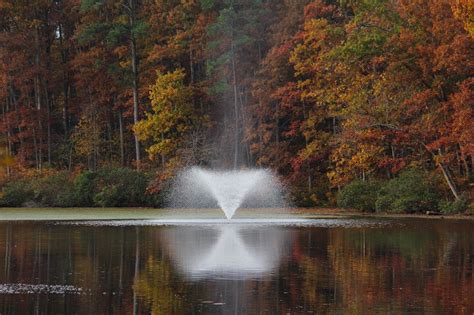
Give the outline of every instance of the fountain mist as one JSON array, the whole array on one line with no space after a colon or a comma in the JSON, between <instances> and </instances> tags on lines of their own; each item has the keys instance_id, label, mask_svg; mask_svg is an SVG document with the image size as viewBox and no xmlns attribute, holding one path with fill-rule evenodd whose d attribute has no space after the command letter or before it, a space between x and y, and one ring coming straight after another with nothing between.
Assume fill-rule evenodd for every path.
<instances>
[{"instance_id":1,"label":"fountain mist","mask_svg":"<svg viewBox=\"0 0 474 315\"><path fill-rule=\"evenodd\" d=\"M212 208L218 207L222 209L227 219L231 219L239 207L285 207L286 205L282 192L282 185L274 175L268 170L261 169L230 171L221 171L209 170L197 167L193 167L180 173L172 186L169 196L169 202L171 207Z\"/></svg>"}]
</instances>

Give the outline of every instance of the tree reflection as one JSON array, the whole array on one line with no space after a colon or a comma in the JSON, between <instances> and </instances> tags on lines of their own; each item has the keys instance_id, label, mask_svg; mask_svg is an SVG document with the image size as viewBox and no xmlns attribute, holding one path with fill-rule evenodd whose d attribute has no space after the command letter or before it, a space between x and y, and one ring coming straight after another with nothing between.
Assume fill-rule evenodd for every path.
<instances>
[{"instance_id":1,"label":"tree reflection","mask_svg":"<svg viewBox=\"0 0 474 315\"><path fill-rule=\"evenodd\" d=\"M408 313L472 313L474 309L474 282L473 277L474 255L474 231L470 222L412 220L382 228L268 227L162 227L104 227L66 226L32 223L0 223L0 284L65 285L84 289L79 293L54 294L46 291L16 294L0 292L0 314L56 313L127 314L175 314L228 312L247 313Z\"/></svg>"}]
</instances>

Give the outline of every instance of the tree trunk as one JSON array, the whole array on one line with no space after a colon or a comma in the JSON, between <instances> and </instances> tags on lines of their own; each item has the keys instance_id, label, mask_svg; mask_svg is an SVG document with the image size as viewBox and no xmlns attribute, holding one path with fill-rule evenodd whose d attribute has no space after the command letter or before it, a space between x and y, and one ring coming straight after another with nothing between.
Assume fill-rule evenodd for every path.
<instances>
[{"instance_id":1,"label":"tree trunk","mask_svg":"<svg viewBox=\"0 0 474 315\"><path fill-rule=\"evenodd\" d=\"M239 115L238 104L237 85L236 72L235 57L234 44L234 40L232 37L231 42L231 55L232 69L233 83L234 105L234 116L235 124L234 129L235 127L234 134L234 154L233 169L237 169L238 164L239 148Z\"/></svg>"},{"instance_id":2,"label":"tree trunk","mask_svg":"<svg viewBox=\"0 0 474 315\"><path fill-rule=\"evenodd\" d=\"M66 140L68 139L69 129L69 122L68 124L69 116L69 111L68 107L69 97L69 88L67 70L67 51L64 49L63 28L61 24L58 27L59 39L61 54L62 63L63 69L62 74L63 94L64 100L63 98L62 115L62 121L64 132L64 136Z\"/></svg>"},{"instance_id":3,"label":"tree trunk","mask_svg":"<svg viewBox=\"0 0 474 315\"><path fill-rule=\"evenodd\" d=\"M165 155L162 153L160 154L161 158L161 163L163 168L165 168ZM164 142L164 133L161 133L161 141Z\"/></svg>"},{"instance_id":4,"label":"tree trunk","mask_svg":"<svg viewBox=\"0 0 474 315\"><path fill-rule=\"evenodd\" d=\"M460 196L456 186L456 184L448 167L442 160L437 160L435 154L429 149L427 145L423 143L423 145L432 155L437 164L440 168L447 183L452 193L456 200L460 200ZM442 150L438 148L439 156L442 156Z\"/></svg>"},{"instance_id":5,"label":"tree trunk","mask_svg":"<svg viewBox=\"0 0 474 315\"><path fill-rule=\"evenodd\" d=\"M39 33L38 35L39 30L37 28L35 36L36 44L35 61L36 73L34 80L34 90L35 94L36 108L38 124L38 164L38 169L42 169L42 159L43 161L42 152L42 132L43 134L41 111L42 104L41 104L40 81L39 69L40 65L39 46Z\"/></svg>"},{"instance_id":6,"label":"tree trunk","mask_svg":"<svg viewBox=\"0 0 474 315\"><path fill-rule=\"evenodd\" d=\"M35 127L32 128L33 140L33 144L35 155L35 164L37 169L40 169L39 155L38 150L37 140L36 129Z\"/></svg>"},{"instance_id":7,"label":"tree trunk","mask_svg":"<svg viewBox=\"0 0 474 315\"><path fill-rule=\"evenodd\" d=\"M139 108L138 100L139 96L138 85L138 58L136 48L136 42L135 38L133 34L133 28L135 24L135 0L129 0L129 8L130 10L129 15L130 37L131 58L132 70L133 92L133 113L134 125L136 125L139 119L138 112ZM140 146L137 134L134 132L135 149L136 165L136 169L139 170L141 158L140 157Z\"/></svg>"},{"instance_id":8,"label":"tree trunk","mask_svg":"<svg viewBox=\"0 0 474 315\"><path fill-rule=\"evenodd\" d=\"M193 51L191 46L190 44L189 50L190 68L190 76L191 84L194 84L195 80L194 67L194 60Z\"/></svg>"},{"instance_id":9,"label":"tree trunk","mask_svg":"<svg viewBox=\"0 0 474 315\"><path fill-rule=\"evenodd\" d=\"M238 94L239 95L239 99L241 119L242 129L245 130L246 122L246 118L244 104L247 100L244 101L242 95L245 93L241 90ZM251 165L252 156L251 155L250 149L247 141L244 142L244 146L246 161L246 166ZM244 131L241 132L244 133Z\"/></svg>"},{"instance_id":10,"label":"tree trunk","mask_svg":"<svg viewBox=\"0 0 474 315\"><path fill-rule=\"evenodd\" d=\"M278 147L280 139L279 130L279 105L277 102L276 106L275 115L275 122L276 130L275 141Z\"/></svg>"},{"instance_id":11,"label":"tree trunk","mask_svg":"<svg viewBox=\"0 0 474 315\"><path fill-rule=\"evenodd\" d=\"M52 163L51 158L51 107L49 93L46 87L45 88L46 103L47 123L47 154L48 166L50 167ZM44 85L47 86L47 83Z\"/></svg>"},{"instance_id":12,"label":"tree trunk","mask_svg":"<svg viewBox=\"0 0 474 315\"><path fill-rule=\"evenodd\" d=\"M5 106L2 106L3 122L5 124L6 128L5 137L6 135L6 146L5 148L6 152L6 156L11 155L11 149L12 151L11 144L11 136L10 125L8 117L9 109L9 100L7 99L5 103ZM10 175L10 169L8 165L6 165L6 170L7 176L9 179Z\"/></svg>"},{"instance_id":13,"label":"tree trunk","mask_svg":"<svg viewBox=\"0 0 474 315\"><path fill-rule=\"evenodd\" d=\"M440 162L438 164L449 187L456 200L460 200L460 196L457 189L456 185L452 177L451 173L449 169L444 163Z\"/></svg>"},{"instance_id":14,"label":"tree trunk","mask_svg":"<svg viewBox=\"0 0 474 315\"><path fill-rule=\"evenodd\" d=\"M50 168L52 163L51 156L51 132L52 134L51 125L51 111L53 107L53 102L54 98L53 94L49 91L49 78L47 77L52 73L51 68L51 48L52 42L49 35L46 38L45 57L46 69L48 75L43 81L43 85L45 101L46 108L47 140L47 157L48 165Z\"/></svg>"},{"instance_id":15,"label":"tree trunk","mask_svg":"<svg viewBox=\"0 0 474 315\"><path fill-rule=\"evenodd\" d=\"M111 121L108 116L107 121L107 130L108 146L108 150L107 154L108 156L109 162L112 162L113 156L113 147L112 142L113 144L113 138L112 125Z\"/></svg>"},{"instance_id":16,"label":"tree trunk","mask_svg":"<svg viewBox=\"0 0 474 315\"><path fill-rule=\"evenodd\" d=\"M119 131L120 147L121 165L124 166L125 164L124 144L123 125L122 108L121 110L120 108L118 113L119 119Z\"/></svg>"},{"instance_id":17,"label":"tree trunk","mask_svg":"<svg viewBox=\"0 0 474 315\"><path fill-rule=\"evenodd\" d=\"M20 153L23 149L23 143L22 128L20 122L20 118L18 106L18 103L11 79L10 75L9 77L9 84L8 84L11 101L14 107L15 113L15 122L18 129L18 133L19 133L18 137L20 144Z\"/></svg>"}]
</instances>

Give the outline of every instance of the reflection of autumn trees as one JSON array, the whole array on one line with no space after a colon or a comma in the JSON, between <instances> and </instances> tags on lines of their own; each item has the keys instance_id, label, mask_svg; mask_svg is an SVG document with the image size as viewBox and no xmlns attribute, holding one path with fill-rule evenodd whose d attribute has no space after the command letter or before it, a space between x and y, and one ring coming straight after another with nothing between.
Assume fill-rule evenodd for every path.
<instances>
[{"instance_id":1,"label":"reflection of autumn trees","mask_svg":"<svg viewBox=\"0 0 474 315\"><path fill-rule=\"evenodd\" d=\"M317 311L330 312L344 311L355 314L371 310L375 312L440 311L444 313L461 313L474 309L474 303L471 298L474 291L472 272L473 257L468 255L474 251L474 235L469 230L469 225L460 225L457 231L446 231L446 226L433 224L431 234L422 228L418 229L334 229L316 232L327 236L327 256L311 256L311 253L298 253L300 264L304 301L310 305L309 309ZM317 246L318 241L307 241L309 247Z\"/></svg>"},{"instance_id":2,"label":"reflection of autumn trees","mask_svg":"<svg viewBox=\"0 0 474 315\"><path fill-rule=\"evenodd\" d=\"M106 227L60 226L28 223L16 224L0 223L0 283L53 284L68 284L85 289L80 295L24 295L20 296L0 294L0 314L26 314L37 308L51 313L134 314L165 314L208 313L237 310L241 314L303 313L310 311L317 313L400 313L411 312L444 313L471 313L474 309L474 283L472 273L474 261L474 234L470 222L415 221L409 220L404 225L379 228L292 228L295 235L290 256L284 255L279 266L273 273L260 278L241 280L207 278L190 280L181 273L171 258L159 227Z\"/></svg>"},{"instance_id":3,"label":"reflection of autumn trees","mask_svg":"<svg viewBox=\"0 0 474 315\"><path fill-rule=\"evenodd\" d=\"M151 314L185 314L189 312L192 305L186 302L186 289L183 283L176 284L176 280L169 262L157 259L157 257L149 256L146 262L145 267L134 284L134 289L137 290L138 295L143 297L149 306Z\"/></svg>"},{"instance_id":4,"label":"reflection of autumn trees","mask_svg":"<svg viewBox=\"0 0 474 315\"><path fill-rule=\"evenodd\" d=\"M123 310L123 314L128 314L129 305L131 305L131 280L129 275L133 273L134 263L133 231L123 231L106 228L99 229L82 227L81 228L59 227L51 225L29 224L1 224L0 229L0 252L5 254L0 261L0 283L50 284L55 285L73 285L84 290L81 294L61 296L43 294L39 295L32 294L24 297L25 303L15 304L15 296L0 295L0 305L6 309L0 309L1 314L17 313L26 314L35 308L52 310L57 309L56 313L70 312L84 313L97 312L106 313L110 310Z\"/></svg>"}]
</instances>

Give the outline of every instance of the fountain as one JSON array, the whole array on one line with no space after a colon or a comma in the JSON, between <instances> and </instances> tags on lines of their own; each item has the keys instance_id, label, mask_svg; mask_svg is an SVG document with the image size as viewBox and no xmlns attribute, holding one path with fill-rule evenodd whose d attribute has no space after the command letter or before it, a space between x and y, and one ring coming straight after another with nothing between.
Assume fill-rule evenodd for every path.
<instances>
[{"instance_id":1,"label":"fountain","mask_svg":"<svg viewBox=\"0 0 474 315\"><path fill-rule=\"evenodd\" d=\"M273 207L285 207L286 203L283 197L283 187L276 177L269 170L261 169L243 170L221 171L209 170L198 167L193 167L180 173L172 186L169 197L169 204L175 208L184 208L188 207L197 208L211 208L220 207L229 221L234 215L237 209L241 207L264 207L268 208Z\"/></svg>"}]
</instances>

